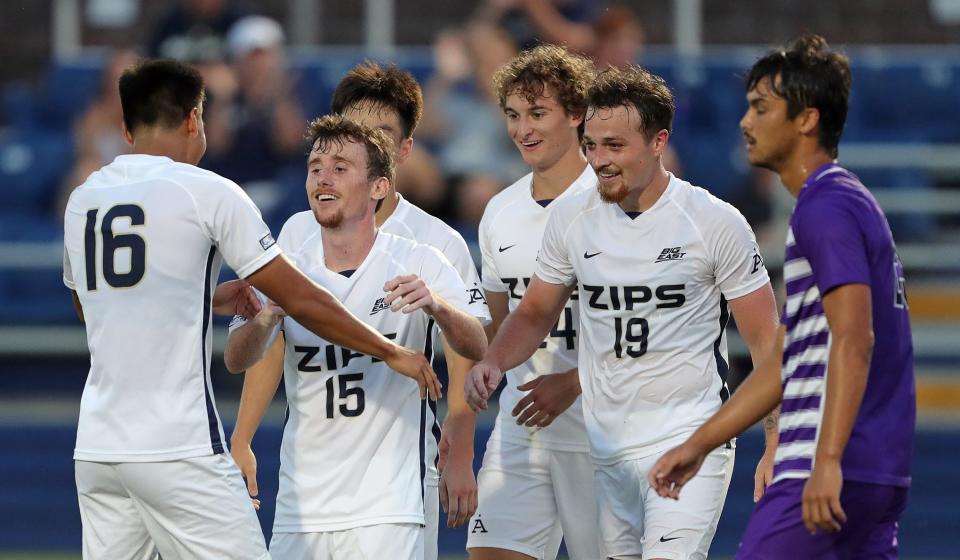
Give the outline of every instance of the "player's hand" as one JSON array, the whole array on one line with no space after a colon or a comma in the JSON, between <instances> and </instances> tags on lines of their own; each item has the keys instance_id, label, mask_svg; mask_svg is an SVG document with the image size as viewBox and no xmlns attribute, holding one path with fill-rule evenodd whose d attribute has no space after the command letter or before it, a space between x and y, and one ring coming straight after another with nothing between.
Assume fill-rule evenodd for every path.
<instances>
[{"instance_id":1,"label":"player's hand","mask_svg":"<svg viewBox=\"0 0 960 560\"><path fill-rule=\"evenodd\" d=\"M841 530L841 524L846 522L847 518L840 502L840 496L843 480L839 459L822 459L818 457L814 464L810 477L806 482L802 496L802 511L804 523L807 528L813 535L818 528L830 532L835 532Z\"/></svg>"},{"instance_id":2,"label":"player's hand","mask_svg":"<svg viewBox=\"0 0 960 560\"><path fill-rule=\"evenodd\" d=\"M683 444L669 451L660 458L648 474L648 482L659 496L677 500L681 489L687 482L695 476L709 452L698 450L689 440Z\"/></svg>"},{"instance_id":3,"label":"player's hand","mask_svg":"<svg viewBox=\"0 0 960 560\"><path fill-rule=\"evenodd\" d=\"M249 443L232 443L230 447L231 454L235 462L239 468L247 486L248 493L256 510L260 510L260 500L255 497L258 496L258 489L256 477L257 469L257 463L256 458Z\"/></svg>"},{"instance_id":4,"label":"player's hand","mask_svg":"<svg viewBox=\"0 0 960 560\"><path fill-rule=\"evenodd\" d=\"M441 383L429 363L423 354L394 344L394 353L385 360L388 366L396 372L413 379L417 382L420 392L420 398L424 399L428 396L433 400L438 400L441 395Z\"/></svg>"},{"instance_id":5,"label":"player's hand","mask_svg":"<svg viewBox=\"0 0 960 560\"><path fill-rule=\"evenodd\" d=\"M439 490L441 504L448 515L447 524L448 529L462 526L467 523L477 509L478 500L477 493L477 485L472 462L472 453L455 453L451 458L450 451L450 443L445 430L441 437L438 449L440 458L438 464L441 475Z\"/></svg>"},{"instance_id":6,"label":"player's hand","mask_svg":"<svg viewBox=\"0 0 960 560\"><path fill-rule=\"evenodd\" d=\"M775 459L775 455L776 447L766 449L757 465L754 478L754 503L758 502L764 494L766 489L772 481L773 477L773 470Z\"/></svg>"},{"instance_id":7,"label":"player's hand","mask_svg":"<svg viewBox=\"0 0 960 560\"><path fill-rule=\"evenodd\" d=\"M391 311L395 312L402 311L405 315L422 308L424 312L431 316L440 309L440 301L425 282L415 274L409 275L399 275L385 283L383 290L390 293L384 299L384 303L391 306Z\"/></svg>"},{"instance_id":8,"label":"player's hand","mask_svg":"<svg viewBox=\"0 0 960 560\"><path fill-rule=\"evenodd\" d=\"M475 364L468 374L464 389L466 401L473 411L477 412L488 409L488 400L499 384L504 374L500 370L500 369L482 361Z\"/></svg>"},{"instance_id":9,"label":"player's hand","mask_svg":"<svg viewBox=\"0 0 960 560\"><path fill-rule=\"evenodd\" d=\"M580 392L577 369L573 369L567 372L554 374L542 375L517 387L520 391L530 391L517 404L511 413L516 419L516 424L531 427L545 427L549 425L575 402Z\"/></svg>"},{"instance_id":10,"label":"player's hand","mask_svg":"<svg viewBox=\"0 0 960 560\"><path fill-rule=\"evenodd\" d=\"M214 293L212 304L214 314L219 315L232 316L239 315L248 320L257 315L262 306L252 287L243 280L232 280L218 285Z\"/></svg>"},{"instance_id":11,"label":"player's hand","mask_svg":"<svg viewBox=\"0 0 960 560\"><path fill-rule=\"evenodd\" d=\"M286 312L271 301L264 305L254 318L254 322L265 328L272 328L282 321L283 318L287 316Z\"/></svg>"}]
</instances>

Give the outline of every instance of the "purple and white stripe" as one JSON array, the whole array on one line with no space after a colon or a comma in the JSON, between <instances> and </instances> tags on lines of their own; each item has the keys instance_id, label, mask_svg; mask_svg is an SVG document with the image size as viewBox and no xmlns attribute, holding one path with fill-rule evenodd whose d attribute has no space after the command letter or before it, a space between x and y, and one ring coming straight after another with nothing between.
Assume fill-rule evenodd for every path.
<instances>
[{"instance_id":1,"label":"purple and white stripe","mask_svg":"<svg viewBox=\"0 0 960 560\"><path fill-rule=\"evenodd\" d=\"M821 406L825 389L826 364L829 353L830 336L819 290L808 261L799 251L791 227L788 231L785 256L784 277L787 293L783 322L786 328L782 368L783 398L779 427L780 441L775 458L774 481L786 478L806 478L812 467L822 415Z\"/></svg>"}]
</instances>

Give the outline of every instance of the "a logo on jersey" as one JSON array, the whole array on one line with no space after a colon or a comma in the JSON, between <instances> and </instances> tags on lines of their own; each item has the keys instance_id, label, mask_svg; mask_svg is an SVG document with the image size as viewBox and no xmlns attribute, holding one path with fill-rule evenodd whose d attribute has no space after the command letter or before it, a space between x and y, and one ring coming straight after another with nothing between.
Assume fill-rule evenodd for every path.
<instances>
[{"instance_id":1,"label":"a logo on jersey","mask_svg":"<svg viewBox=\"0 0 960 560\"><path fill-rule=\"evenodd\" d=\"M469 298L469 304L473 304L477 302L483 302L485 305L486 303L484 296L481 289L475 287L467 290Z\"/></svg>"},{"instance_id":2,"label":"a logo on jersey","mask_svg":"<svg viewBox=\"0 0 960 560\"><path fill-rule=\"evenodd\" d=\"M685 252L681 252L682 247L669 247L663 249L658 257L654 263L658 263L668 261L672 261L681 260L686 254Z\"/></svg>"},{"instance_id":3,"label":"a logo on jersey","mask_svg":"<svg viewBox=\"0 0 960 560\"><path fill-rule=\"evenodd\" d=\"M589 259L594 257L602 253L603 252L590 253L586 251L585 250L584 255L583 254L584 259Z\"/></svg>"},{"instance_id":4,"label":"a logo on jersey","mask_svg":"<svg viewBox=\"0 0 960 560\"><path fill-rule=\"evenodd\" d=\"M472 529L470 534L484 533L488 533L488 532L482 522L482 520L478 517L475 521Z\"/></svg>"},{"instance_id":5,"label":"a logo on jersey","mask_svg":"<svg viewBox=\"0 0 960 560\"><path fill-rule=\"evenodd\" d=\"M266 250L273 246L276 242L271 234L268 233L260 239L259 242L263 250Z\"/></svg>"},{"instance_id":6,"label":"a logo on jersey","mask_svg":"<svg viewBox=\"0 0 960 560\"><path fill-rule=\"evenodd\" d=\"M516 244L512 244L514 245L509 245L505 247L503 246L499 246L498 248L498 252L502 253L516 246Z\"/></svg>"},{"instance_id":7,"label":"a logo on jersey","mask_svg":"<svg viewBox=\"0 0 960 560\"><path fill-rule=\"evenodd\" d=\"M755 248L755 252L753 256L752 269L751 274L755 274L760 270L764 263L763 258Z\"/></svg>"},{"instance_id":8,"label":"a logo on jersey","mask_svg":"<svg viewBox=\"0 0 960 560\"><path fill-rule=\"evenodd\" d=\"M390 305L386 304L384 301L385 298L378 298L374 304L369 315L374 315L379 312L390 308Z\"/></svg>"}]
</instances>

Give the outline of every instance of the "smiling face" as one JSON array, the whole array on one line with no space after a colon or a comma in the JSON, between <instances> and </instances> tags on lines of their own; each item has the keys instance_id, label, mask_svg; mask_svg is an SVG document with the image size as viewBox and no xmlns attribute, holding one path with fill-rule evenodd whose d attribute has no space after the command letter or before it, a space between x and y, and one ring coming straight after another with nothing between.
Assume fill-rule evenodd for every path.
<instances>
[{"instance_id":1,"label":"smiling face","mask_svg":"<svg viewBox=\"0 0 960 560\"><path fill-rule=\"evenodd\" d=\"M669 133L661 129L648 140L641 130L640 116L632 106L620 105L612 108L591 108L588 112L584 137L584 145L587 158L599 178L598 190L602 199L609 203L619 203L631 194L639 195L653 180L661 165L660 157L667 144Z\"/></svg>"},{"instance_id":2,"label":"smiling face","mask_svg":"<svg viewBox=\"0 0 960 560\"><path fill-rule=\"evenodd\" d=\"M337 228L346 223L352 223L373 215L377 201L385 197L388 183L385 178L370 179L367 154L363 144L347 138L338 138L332 140L315 142L309 156L306 189L310 206L318 223L325 228Z\"/></svg>"},{"instance_id":3,"label":"smiling face","mask_svg":"<svg viewBox=\"0 0 960 560\"><path fill-rule=\"evenodd\" d=\"M757 83L756 87L747 93L748 109L739 123L744 137L748 160L752 165L778 171L789 158L795 147L800 134L795 119L789 119L787 101L773 90L770 78L766 77Z\"/></svg>"},{"instance_id":4,"label":"smiling face","mask_svg":"<svg viewBox=\"0 0 960 560\"><path fill-rule=\"evenodd\" d=\"M527 164L536 170L548 169L554 165L572 148L578 144L577 128L582 120L581 116L570 116L559 102L555 91L551 86L546 86L541 94L531 101L518 90L506 97L504 108L507 124L508 133Z\"/></svg>"}]
</instances>

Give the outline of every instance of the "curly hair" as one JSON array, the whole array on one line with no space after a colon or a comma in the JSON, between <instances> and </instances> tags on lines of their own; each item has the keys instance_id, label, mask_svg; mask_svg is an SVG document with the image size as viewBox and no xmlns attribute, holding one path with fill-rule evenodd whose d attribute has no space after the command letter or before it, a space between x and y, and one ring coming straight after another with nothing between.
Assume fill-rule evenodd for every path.
<instances>
[{"instance_id":1,"label":"curly hair","mask_svg":"<svg viewBox=\"0 0 960 560\"><path fill-rule=\"evenodd\" d=\"M392 184L395 174L395 163L393 157L393 142L386 133L378 129L374 129L346 118L340 115L326 115L313 120L308 126L305 137L312 150L315 145L320 151L327 151L335 145L342 149L345 142L354 142L362 145L366 149L368 168L368 180L374 180L380 177L386 177Z\"/></svg>"},{"instance_id":2,"label":"curly hair","mask_svg":"<svg viewBox=\"0 0 960 560\"><path fill-rule=\"evenodd\" d=\"M837 157L839 143L845 123L852 80L848 59L844 55L830 50L826 41L821 35L807 34L796 39L785 48L770 52L754 64L746 78L746 92L752 91L765 78L769 78L770 86L774 93L787 101L787 116L793 120L804 108L816 108L819 113L818 141L821 147L833 157Z\"/></svg>"},{"instance_id":3,"label":"curly hair","mask_svg":"<svg viewBox=\"0 0 960 560\"><path fill-rule=\"evenodd\" d=\"M396 111L399 117L403 138L411 138L423 114L423 99L421 87L411 73L401 69L394 65L383 67L373 61L365 61L348 72L336 87L331 103L331 112L341 115L350 108L366 104L379 105Z\"/></svg>"},{"instance_id":4,"label":"curly hair","mask_svg":"<svg viewBox=\"0 0 960 560\"><path fill-rule=\"evenodd\" d=\"M543 95L548 86L555 91L560 104L568 115L584 115L587 108L587 92L594 75L593 65L587 58L572 53L562 46L544 44L524 51L496 71L493 78L501 109L505 107L507 98L511 95L518 93L530 102Z\"/></svg>"},{"instance_id":5,"label":"curly hair","mask_svg":"<svg viewBox=\"0 0 960 560\"><path fill-rule=\"evenodd\" d=\"M671 131L675 108L673 95L663 79L640 66L632 66L625 69L610 68L599 73L589 90L588 99L591 111L622 106L635 108L640 117L640 130L649 141L660 130Z\"/></svg>"}]
</instances>

